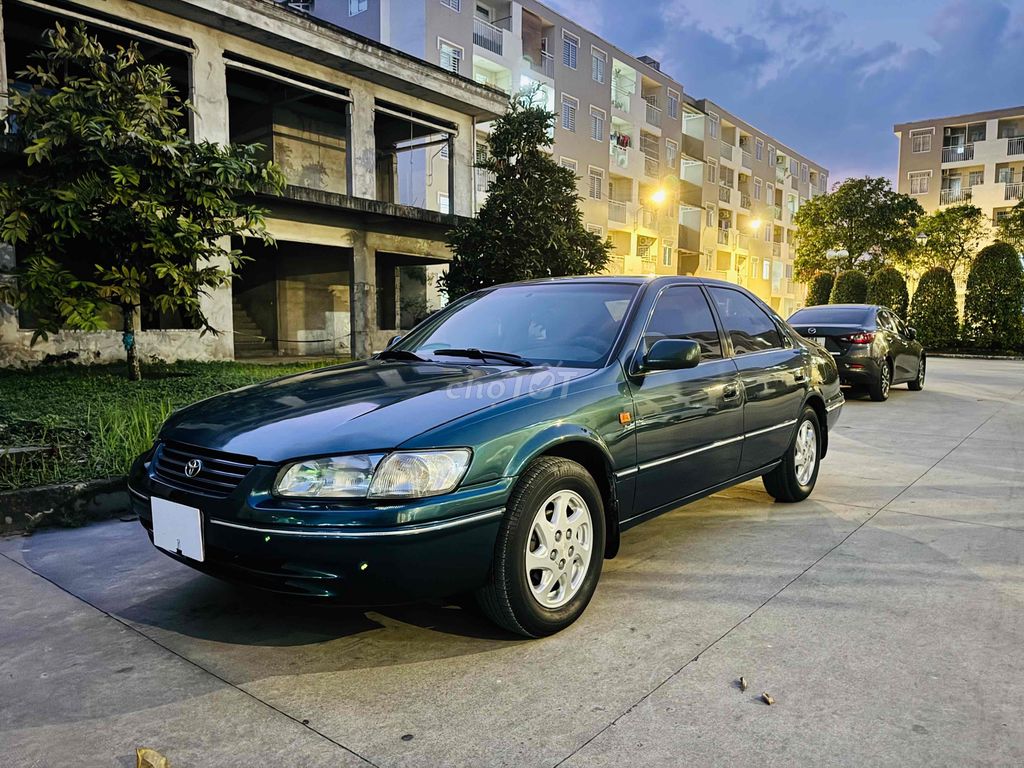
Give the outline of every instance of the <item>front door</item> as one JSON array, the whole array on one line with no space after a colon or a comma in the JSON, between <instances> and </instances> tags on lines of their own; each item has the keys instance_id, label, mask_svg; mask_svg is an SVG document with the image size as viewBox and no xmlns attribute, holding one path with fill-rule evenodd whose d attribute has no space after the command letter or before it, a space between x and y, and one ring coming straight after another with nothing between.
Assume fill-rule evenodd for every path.
<instances>
[{"instance_id":1,"label":"front door","mask_svg":"<svg viewBox=\"0 0 1024 768\"><path fill-rule=\"evenodd\" d=\"M742 394L735 365L723 355L721 339L703 290L697 284L664 288L658 297L641 341L640 357L656 341L663 338L690 339L701 344L702 360L694 369L657 371L632 376L630 381L634 400L639 471L635 510L640 513L664 506L732 478L737 473L742 443Z\"/></svg>"},{"instance_id":2,"label":"front door","mask_svg":"<svg viewBox=\"0 0 1024 768\"><path fill-rule=\"evenodd\" d=\"M746 294L738 290L716 286L708 289L728 337L744 392L744 435L740 474L755 470L781 457L792 441L798 416L808 388L806 351L781 333L775 319Z\"/></svg>"}]
</instances>

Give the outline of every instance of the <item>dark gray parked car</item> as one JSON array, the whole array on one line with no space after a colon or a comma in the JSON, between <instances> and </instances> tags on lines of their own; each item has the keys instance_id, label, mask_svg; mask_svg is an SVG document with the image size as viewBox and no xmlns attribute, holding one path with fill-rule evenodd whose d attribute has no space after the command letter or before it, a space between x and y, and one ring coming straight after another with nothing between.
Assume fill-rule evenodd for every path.
<instances>
[{"instance_id":1,"label":"dark gray parked car","mask_svg":"<svg viewBox=\"0 0 1024 768\"><path fill-rule=\"evenodd\" d=\"M804 337L815 341L832 354L836 361L842 383L867 390L873 401L885 401L893 384L907 383L910 390L919 391L924 387L926 371L926 356L913 328L908 327L891 309L882 306L861 304L816 305L799 310L789 318L789 324Z\"/></svg>"}]
</instances>

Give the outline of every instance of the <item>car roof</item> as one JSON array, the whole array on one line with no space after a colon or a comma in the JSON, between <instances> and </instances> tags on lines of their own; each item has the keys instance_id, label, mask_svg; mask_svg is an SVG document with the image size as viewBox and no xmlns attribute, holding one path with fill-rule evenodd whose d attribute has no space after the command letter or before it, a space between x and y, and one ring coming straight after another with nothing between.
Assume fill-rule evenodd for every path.
<instances>
[{"instance_id":1,"label":"car roof","mask_svg":"<svg viewBox=\"0 0 1024 768\"><path fill-rule=\"evenodd\" d=\"M709 278L677 275L589 275L585 276L571 276L542 278L524 281L506 283L494 286L493 288L523 285L531 285L555 283L575 283L579 282L632 284L639 285L670 283L718 285L733 288L742 288L742 286L726 281Z\"/></svg>"},{"instance_id":2,"label":"car roof","mask_svg":"<svg viewBox=\"0 0 1024 768\"><path fill-rule=\"evenodd\" d=\"M873 309L878 309L881 305L861 304L851 304L824 304L805 306L795 311L797 312L805 310L830 308L828 309L859 309L865 311Z\"/></svg>"}]
</instances>

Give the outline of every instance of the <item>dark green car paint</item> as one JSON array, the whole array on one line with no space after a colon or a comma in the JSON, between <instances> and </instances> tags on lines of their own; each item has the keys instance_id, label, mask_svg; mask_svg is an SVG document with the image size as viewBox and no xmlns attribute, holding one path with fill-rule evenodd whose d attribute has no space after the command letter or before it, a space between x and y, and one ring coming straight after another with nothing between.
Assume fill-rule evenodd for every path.
<instances>
[{"instance_id":1,"label":"dark green car paint","mask_svg":"<svg viewBox=\"0 0 1024 768\"><path fill-rule=\"evenodd\" d=\"M817 409L823 425L834 425L842 402L835 365L829 355L777 321L786 338L786 349L706 362L691 369L638 373L637 354L643 328L659 292L669 285L725 285L692 278L586 278L635 283L639 289L608 359L599 368L517 367L503 365L369 360L299 374L215 397L176 412L162 429L159 440L252 458L257 465L226 499L213 498L164 483L151 472L152 451L137 461L129 478L133 506L147 530L153 528L149 497L155 495L202 509L206 562L198 563L170 555L211 574L284 592L336 597L354 604L378 604L451 594L476 588L487 578L503 510L518 475L535 457L552 453L575 458L593 474L606 497L610 535L607 556L613 556L621 529L775 466L792 439L793 429L771 427L795 420L806 402ZM445 496L397 502L360 499L342 502L284 500L270 492L281 466L295 459L350 453L467 446L474 455L460 487ZM728 337L722 334L723 347L729 354Z\"/></svg>"}]
</instances>

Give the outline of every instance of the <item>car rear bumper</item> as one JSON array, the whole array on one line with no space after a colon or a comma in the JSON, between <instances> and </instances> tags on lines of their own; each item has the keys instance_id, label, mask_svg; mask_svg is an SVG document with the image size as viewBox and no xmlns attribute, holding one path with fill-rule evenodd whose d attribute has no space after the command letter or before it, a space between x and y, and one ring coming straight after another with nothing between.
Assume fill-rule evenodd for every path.
<instances>
[{"instance_id":1,"label":"car rear bumper","mask_svg":"<svg viewBox=\"0 0 1024 768\"><path fill-rule=\"evenodd\" d=\"M841 384L855 385L866 384L874 380L878 377L880 369L880 363L868 354L855 352L842 355L835 355L834 357L839 373Z\"/></svg>"}]
</instances>

